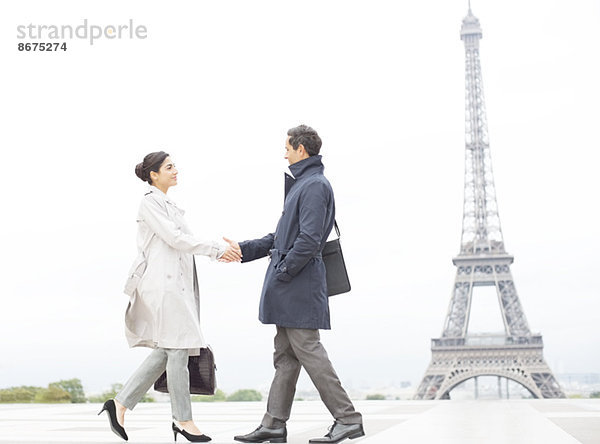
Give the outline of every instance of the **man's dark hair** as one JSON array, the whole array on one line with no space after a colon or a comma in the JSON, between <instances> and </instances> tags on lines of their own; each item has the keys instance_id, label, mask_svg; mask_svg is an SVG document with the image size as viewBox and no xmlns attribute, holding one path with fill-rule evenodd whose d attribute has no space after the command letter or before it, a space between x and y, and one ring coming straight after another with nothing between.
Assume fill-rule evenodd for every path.
<instances>
[{"instance_id":1,"label":"man's dark hair","mask_svg":"<svg viewBox=\"0 0 600 444\"><path fill-rule=\"evenodd\" d=\"M319 154L322 143L321 139L314 129L306 125L300 125L287 131L287 135L290 136L289 143L296 151L301 143L310 157L311 156Z\"/></svg>"}]
</instances>

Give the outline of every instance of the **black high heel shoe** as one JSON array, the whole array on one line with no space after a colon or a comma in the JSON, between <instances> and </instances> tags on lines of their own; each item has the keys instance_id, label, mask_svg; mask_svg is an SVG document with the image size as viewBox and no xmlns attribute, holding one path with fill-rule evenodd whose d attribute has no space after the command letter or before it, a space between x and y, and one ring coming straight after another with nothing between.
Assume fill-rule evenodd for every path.
<instances>
[{"instance_id":1,"label":"black high heel shoe","mask_svg":"<svg viewBox=\"0 0 600 444\"><path fill-rule=\"evenodd\" d=\"M180 429L176 426L174 422L172 424L172 428L174 435L174 439L176 442L177 438L177 434L179 433L183 435L188 441L193 442L208 442L212 439L208 436L203 434L199 435L194 435L189 433L182 429Z\"/></svg>"},{"instance_id":2,"label":"black high heel shoe","mask_svg":"<svg viewBox=\"0 0 600 444\"><path fill-rule=\"evenodd\" d=\"M98 415L99 415L106 410L108 414L110 427L113 432L126 441L128 440L128 436L124 429L119 423L117 419L116 410L116 406L114 400L111 399L105 402L101 410Z\"/></svg>"}]
</instances>

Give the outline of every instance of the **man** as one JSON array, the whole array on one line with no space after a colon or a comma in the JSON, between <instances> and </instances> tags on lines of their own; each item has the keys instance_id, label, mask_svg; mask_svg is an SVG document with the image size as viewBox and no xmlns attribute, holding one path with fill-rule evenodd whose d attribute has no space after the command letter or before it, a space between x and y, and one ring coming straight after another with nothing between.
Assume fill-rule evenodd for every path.
<instances>
[{"instance_id":1,"label":"man","mask_svg":"<svg viewBox=\"0 0 600 444\"><path fill-rule=\"evenodd\" d=\"M260 426L250 434L233 437L237 441L248 443L287 443L286 423L289 418L300 369L304 367L317 389L323 402L336 420L325 437L312 439L309 443L337 443L349 438L364 436L361 413L356 412L335 371L320 340L319 329L330 329L330 320L325 270L321 253L334 224L335 210L333 191L323 173L324 167L319 154L322 142L316 131L305 124L288 130L286 142L286 155L293 177L286 173L284 209L275 232L262 238L239 243L226 239L234 249L241 249L243 263L270 255L271 260L267 270L260 301L259 318L263 324L276 324L274 363L276 371L269 393L267 409Z\"/></svg>"}]
</instances>

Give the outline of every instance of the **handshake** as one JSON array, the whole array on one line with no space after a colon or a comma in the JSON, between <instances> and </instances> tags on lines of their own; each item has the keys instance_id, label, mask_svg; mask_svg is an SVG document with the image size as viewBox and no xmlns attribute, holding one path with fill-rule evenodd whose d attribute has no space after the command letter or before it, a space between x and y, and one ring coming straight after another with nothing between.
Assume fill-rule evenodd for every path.
<instances>
[{"instance_id":1,"label":"handshake","mask_svg":"<svg viewBox=\"0 0 600 444\"><path fill-rule=\"evenodd\" d=\"M241 262L242 256L241 248L238 243L225 237L222 238L229 244L224 254L217 261L227 263L234 262Z\"/></svg>"}]
</instances>

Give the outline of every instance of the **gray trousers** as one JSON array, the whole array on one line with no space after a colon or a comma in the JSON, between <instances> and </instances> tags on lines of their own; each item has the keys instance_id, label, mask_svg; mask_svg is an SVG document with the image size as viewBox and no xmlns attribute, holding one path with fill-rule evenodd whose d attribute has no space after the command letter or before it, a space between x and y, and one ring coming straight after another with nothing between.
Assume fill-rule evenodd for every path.
<instances>
[{"instance_id":1,"label":"gray trousers","mask_svg":"<svg viewBox=\"0 0 600 444\"><path fill-rule=\"evenodd\" d=\"M277 333L274 340L275 349L274 358L275 375L269 393L267 411L262 420L262 425L269 428L280 428L284 426L289 418L301 367L305 369L318 391L323 402L337 422L344 424L362 423L362 417L360 413L355 411L354 407L339 379L320 340L319 330L288 328L277 326Z\"/></svg>"},{"instance_id":2,"label":"gray trousers","mask_svg":"<svg viewBox=\"0 0 600 444\"><path fill-rule=\"evenodd\" d=\"M189 386L188 357L189 353L188 349L171 349L157 348L149 355L129 379L115 398L122 405L131 410L135 407L162 373L166 370L167 374L167 385L170 396L172 415L174 419L181 422L192 420L192 413Z\"/></svg>"}]
</instances>

